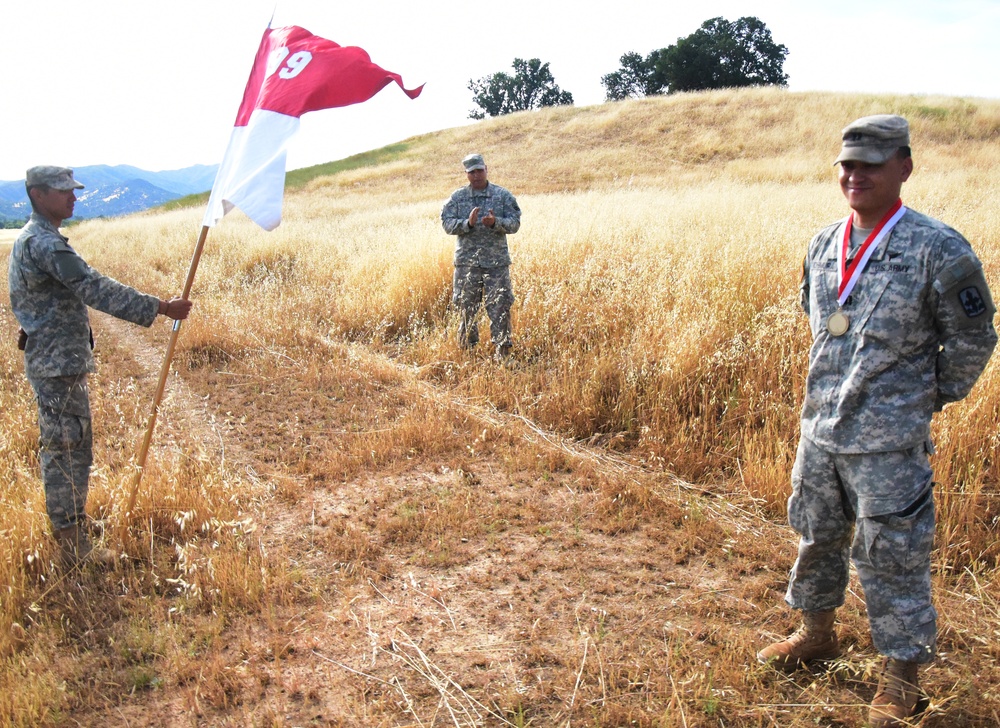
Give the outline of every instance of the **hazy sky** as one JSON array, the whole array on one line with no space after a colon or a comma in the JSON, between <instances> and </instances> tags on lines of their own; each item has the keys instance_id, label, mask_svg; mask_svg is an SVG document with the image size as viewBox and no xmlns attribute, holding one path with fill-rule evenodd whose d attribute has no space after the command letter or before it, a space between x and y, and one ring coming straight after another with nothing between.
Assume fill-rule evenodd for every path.
<instances>
[{"instance_id":1,"label":"hazy sky","mask_svg":"<svg viewBox=\"0 0 1000 728\"><path fill-rule=\"evenodd\" d=\"M705 0L695 3L672 0L613 0L597 4L534 0L507 0L487 3L452 0L366 0L357 3L322 0L188 0L145 2L141 0L50 0L39 2L5 0L0 8L4 40L0 48L3 105L0 180L23 179L24 169L35 164L83 165L128 164L153 171L220 162L262 32L275 12L275 25L296 24L340 44L365 47L375 63L402 75L408 88L427 83L422 96L411 102L392 84L366 104L305 114L302 129L289 150L289 169L334 160L418 134L467 124L472 105L468 82L501 70L510 72L512 59L537 57L548 63L560 88L571 92L578 107L603 102L602 75L618 69L621 54L631 51L647 54L695 31L706 18L757 16L790 51L785 66L791 91L831 90L1000 97L1000 0Z\"/></svg>"}]
</instances>

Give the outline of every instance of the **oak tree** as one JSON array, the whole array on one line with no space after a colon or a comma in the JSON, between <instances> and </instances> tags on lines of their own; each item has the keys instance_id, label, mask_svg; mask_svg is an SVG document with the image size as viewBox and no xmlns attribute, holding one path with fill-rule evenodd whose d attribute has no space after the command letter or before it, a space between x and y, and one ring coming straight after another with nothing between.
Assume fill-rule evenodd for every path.
<instances>
[{"instance_id":1,"label":"oak tree","mask_svg":"<svg viewBox=\"0 0 1000 728\"><path fill-rule=\"evenodd\" d=\"M572 94L561 90L556 83L547 63L543 63L537 58L526 60L515 58L512 65L515 73L511 75L503 72L498 72L477 80L471 79L468 87L473 93L473 100L479 108L472 110L469 115L472 119L482 119L488 116L493 117L516 112L558 105L572 105L573 99Z\"/></svg>"},{"instance_id":2,"label":"oak tree","mask_svg":"<svg viewBox=\"0 0 1000 728\"><path fill-rule=\"evenodd\" d=\"M644 58L636 53L627 53L621 57L622 68L602 78L608 100L684 91L763 85L787 86L788 77L783 68L788 52L787 47L774 41L770 31L762 21L753 16L745 16L733 21L718 17L706 20L697 31L668 47L654 51Z\"/></svg>"}]
</instances>

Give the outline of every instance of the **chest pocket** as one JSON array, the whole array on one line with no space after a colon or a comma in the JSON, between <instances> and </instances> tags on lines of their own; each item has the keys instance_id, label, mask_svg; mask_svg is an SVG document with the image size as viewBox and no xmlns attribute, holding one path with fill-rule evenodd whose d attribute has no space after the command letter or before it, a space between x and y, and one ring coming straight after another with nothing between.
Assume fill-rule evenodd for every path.
<instances>
[{"instance_id":1,"label":"chest pocket","mask_svg":"<svg viewBox=\"0 0 1000 728\"><path fill-rule=\"evenodd\" d=\"M858 333L875 324L875 330L892 329L898 333L901 327L916 326L922 320L926 291L919 277L919 264L912 254L907 256L908 241L891 238L882 242L867 262L844 308L852 322L851 330ZM834 251L824 262L823 290L827 292L824 303L826 315L837 309L838 262Z\"/></svg>"}]
</instances>

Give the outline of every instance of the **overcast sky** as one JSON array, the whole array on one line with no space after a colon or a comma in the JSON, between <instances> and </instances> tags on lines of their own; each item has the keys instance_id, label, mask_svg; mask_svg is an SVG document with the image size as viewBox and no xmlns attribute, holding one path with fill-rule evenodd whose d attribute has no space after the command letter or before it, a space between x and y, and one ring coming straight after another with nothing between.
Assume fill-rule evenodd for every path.
<instances>
[{"instance_id":1,"label":"overcast sky","mask_svg":"<svg viewBox=\"0 0 1000 728\"><path fill-rule=\"evenodd\" d=\"M24 169L37 163L66 165L127 164L154 171L220 162L260 38L274 12L275 26L296 24L342 45L357 45L367 50L376 64L402 75L408 88L427 83L422 96L411 102L392 84L364 105L307 113L289 152L289 169L330 161L419 134L466 124L473 105L467 83L500 70L510 72L514 57L547 61L558 85L573 94L577 107L603 102L601 76L617 69L623 52L649 53L695 31L706 18L757 16L789 50L785 66L791 91L829 90L1000 97L1000 0L705 0L695 3L672 0L613 0L600 4L536 0L509 0L487 3L452 0L368 0L352 3L323 0L173 0L164 3L135 0L47 0L43 2L5 0L0 8L3 113L0 146L0 180L23 179Z\"/></svg>"}]
</instances>

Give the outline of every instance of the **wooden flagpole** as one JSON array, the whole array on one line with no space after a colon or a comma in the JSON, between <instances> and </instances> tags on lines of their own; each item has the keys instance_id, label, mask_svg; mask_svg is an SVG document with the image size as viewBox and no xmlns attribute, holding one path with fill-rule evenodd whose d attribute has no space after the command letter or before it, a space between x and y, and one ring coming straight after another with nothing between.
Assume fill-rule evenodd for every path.
<instances>
[{"instance_id":1,"label":"wooden flagpole","mask_svg":"<svg viewBox=\"0 0 1000 728\"><path fill-rule=\"evenodd\" d=\"M148 453L151 444L152 436L167 380L173 355L182 321L178 319L174 323L161 370L146 431L137 458L134 479L132 484L126 509L122 516L121 533L124 538L128 530L128 520L134 508ZM182 299L189 299L194 279L210 226L203 226L194 251L182 295Z\"/></svg>"}]
</instances>

